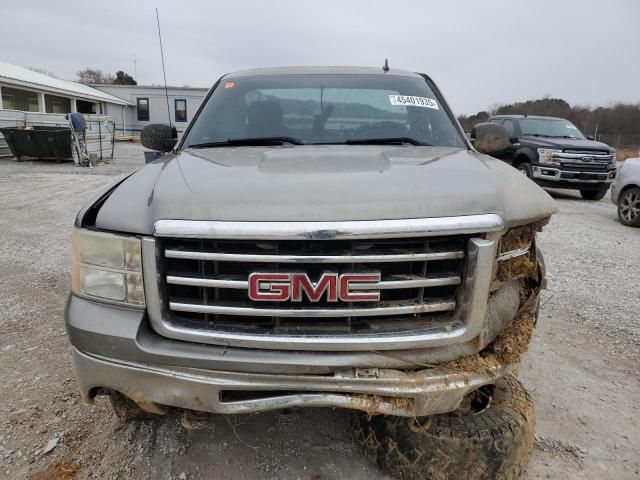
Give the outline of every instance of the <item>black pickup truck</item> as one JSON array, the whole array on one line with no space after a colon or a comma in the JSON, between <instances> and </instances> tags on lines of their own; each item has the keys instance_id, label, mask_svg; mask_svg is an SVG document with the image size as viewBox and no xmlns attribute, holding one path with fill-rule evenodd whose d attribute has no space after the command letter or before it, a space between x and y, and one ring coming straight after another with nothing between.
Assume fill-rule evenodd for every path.
<instances>
[{"instance_id":1,"label":"black pickup truck","mask_svg":"<svg viewBox=\"0 0 640 480\"><path fill-rule=\"evenodd\" d=\"M515 115L497 115L490 118L489 122L501 125L509 132L510 144L508 148L499 152L495 156L506 161L524 173L542 187L561 188L579 190L584 199L599 200L604 197L616 175L616 154L614 149L603 143L595 141L591 137L587 137L575 126L567 120L554 117Z\"/></svg>"}]
</instances>

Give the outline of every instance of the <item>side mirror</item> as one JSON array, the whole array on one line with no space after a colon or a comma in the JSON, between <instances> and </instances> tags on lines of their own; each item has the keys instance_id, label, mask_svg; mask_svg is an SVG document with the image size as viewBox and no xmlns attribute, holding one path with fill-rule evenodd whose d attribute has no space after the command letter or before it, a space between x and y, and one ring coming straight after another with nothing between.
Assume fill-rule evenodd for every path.
<instances>
[{"instance_id":1,"label":"side mirror","mask_svg":"<svg viewBox=\"0 0 640 480\"><path fill-rule=\"evenodd\" d=\"M589 140L595 140L595 137L592 135L588 135L585 137Z\"/></svg>"},{"instance_id":2,"label":"side mirror","mask_svg":"<svg viewBox=\"0 0 640 480\"><path fill-rule=\"evenodd\" d=\"M144 147L154 151L165 152L171 152L176 144L178 139L177 136L177 128L164 124L152 124L144 127L141 133L141 142Z\"/></svg>"},{"instance_id":3,"label":"side mirror","mask_svg":"<svg viewBox=\"0 0 640 480\"><path fill-rule=\"evenodd\" d=\"M481 123L474 126L471 131L471 139L474 146L479 152L487 154L494 153L506 149L510 144L509 132L503 127L494 123Z\"/></svg>"}]
</instances>

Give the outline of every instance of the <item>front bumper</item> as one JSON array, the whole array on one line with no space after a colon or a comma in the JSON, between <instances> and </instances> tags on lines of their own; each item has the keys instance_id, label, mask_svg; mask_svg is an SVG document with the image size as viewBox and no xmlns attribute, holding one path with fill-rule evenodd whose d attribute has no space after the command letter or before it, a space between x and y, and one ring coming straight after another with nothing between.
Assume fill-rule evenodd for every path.
<instances>
[{"instance_id":1,"label":"front bumper","mask_svg":"<svg viewBox=\"0 0 640 480\"><path fill-rule=\"evenodd\" d=\"M543 186L562 188L578 189L585 188L601 188L609 186L616 177L616 170L595 172L573 171L538 165L532 168L533 179Z\"/></svg>"},{"instance_id":2,"label":"front bumper","mask_svg":"<svg viewBox=\"0 0 640 480\"><path fill-rule=\"evenodd\" d=\"M505 372L500 365L478 372L445 367L429 368L427 364L447 362L482 351L505 326L515 318L519 308L521 291L517 281L501 286L490 298L482 333L468 342L435 348L398 350L391 355L376 351L280 351L218 346L170 339L158 335L151 327L144 311L128 309L97 303L71 295L68 302L65 317L68 334L73 346L77 376L83 396L87 401L106 390L115 390L156 412L168 406L219 413L255 412L296 406L313 407L343 407L375 413L406 416L421 416L455 410L466 394L486 384L493 383Z\"/></svg>"},{"instance_id":3,"label":"front bumper","mask_svg":"<svg viewBox=\"0 0 640 480\"><path fill-rule=\"evenodd\" d=\"M500 365L488 372L477 373L448 371L429 369L408 372L388 369L353 369L335 372L331 375L289 375L246 373L185 368L167 368L162 366L128 362L86 354L73 349L77 375L85 400L91 400L99 388L111 389L122 393L150 411L162 411L161 406L171 406L186 409L222 414L234 414L265 411L293 407L337 407L355 409L373 413L402 416L424 416L452 411L458 407L466 394L484 385L493 383L506 372Z\"/></svg>"}]
</instances>

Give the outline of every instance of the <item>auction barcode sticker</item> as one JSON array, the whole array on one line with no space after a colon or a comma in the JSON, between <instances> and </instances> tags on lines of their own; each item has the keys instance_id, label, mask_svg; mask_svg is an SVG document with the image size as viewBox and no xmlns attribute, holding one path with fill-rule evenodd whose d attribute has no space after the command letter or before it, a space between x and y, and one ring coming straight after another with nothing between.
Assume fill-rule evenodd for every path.
<instances>
[{"instance_id":1,"label":"auction barcode sticker","mask_svg":"<svg viewBox=\"0 0 640 480\"><path fill-rule=\"evenodd\" d=\"M395 95L389 95L390 103L397 106L413 106L429 108L439 110L437 102L433 99L426 97L411 96Z\"/></svg>"}]
</instances>

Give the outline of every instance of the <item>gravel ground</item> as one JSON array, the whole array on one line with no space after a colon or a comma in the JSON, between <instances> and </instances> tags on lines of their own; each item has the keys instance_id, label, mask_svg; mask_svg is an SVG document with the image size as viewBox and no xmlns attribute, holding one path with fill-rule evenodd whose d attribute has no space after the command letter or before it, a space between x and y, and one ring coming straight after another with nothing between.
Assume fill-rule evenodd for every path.
<instances>
[{"instance_id":1,"label":"gravel ground","mask_svg":"<svg viewBox=\"0 0 640 480\"><path fill-rule=\"evenodd\" d=\"M348 412L319 409L211 418L198 430L185 430L176 416L125 426L113 416L104 398L91 407L80 403L63 322L63 306L69 286L68 257L71 227L76 212L98 189L143 162L139 145L118 144L116 162L89 170L66 164L0 161L0 367L0 477L11 479L127 478L190 479L385 479L352 445L348 428ZM520 368L520 376L534 397L538 416L536 450L525 478L616 479L640 478L640 323L640 230L621 226L608 199L598 202L582 202L576 194L555 192L561 210L540 236L549 271L549 288L543 295L544 308L531 347Z\"/></svg>"}]
</instances>

